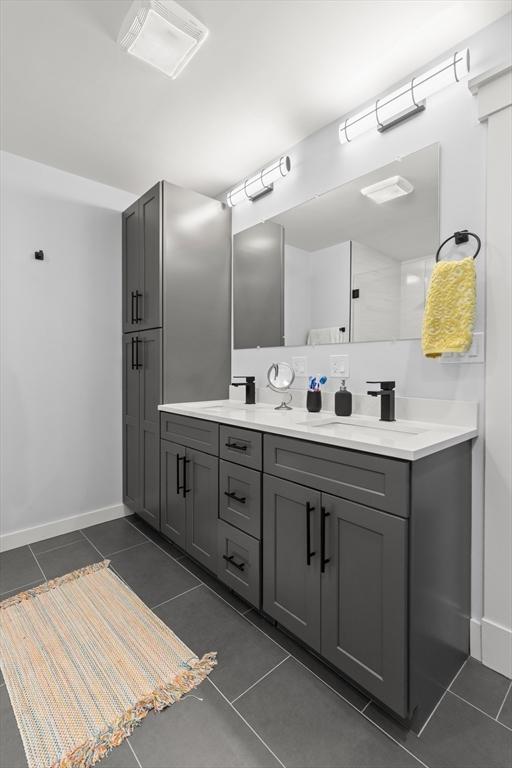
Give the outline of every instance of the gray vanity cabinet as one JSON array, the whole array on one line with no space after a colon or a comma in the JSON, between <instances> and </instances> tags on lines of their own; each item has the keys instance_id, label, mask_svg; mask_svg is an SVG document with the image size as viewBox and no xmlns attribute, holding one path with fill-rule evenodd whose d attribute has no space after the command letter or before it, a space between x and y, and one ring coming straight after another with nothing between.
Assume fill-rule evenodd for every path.
<instances>
[{"instance_id":1,"label":"gray vanity cabinet","mask_svg":"<svg viewBox=\"0 0 512 768\"><path fill-rule=\"evenodd\" d=\"M161 245L161 185L157 184L124 212L122 220L123 252L123 332L137 331L162 326L161 293L162 250Z\"/></svg>"},{"instance_id":2,"label":"gray vanity cabinet","mask_svg":"<svg viewBox=\"0 0 512 768\"><path fill-rule=\"evenodd\" d=\"M186 457L186 448L170 441L161 440L161 531L179 546L186 550L186 497L182 491L183 463Z\"/></svg>"},{"instance_id":3,"label":"gray vanity cabinet","mask_svg":"<svg viewBox=\"0 0 512 768\"><path fill-rule=\"evenodd\" d=\"M263 497L263 610L313 649L320 651L320 493L291 482L265 475Z\"/></svg>"},{"instance_id":4,"label":"gray vanity cabinet","mask_svg":"<svg viewBox=\"0 0 512 768\"><path fill-rule=\"evenodd\" d=\"M193 449L187 448L184 478L186 498L187 541L186 546L187 552L203 565L212 571L216 571L217 565L217 533L218 511L218 469L219 461L217 457Z\"/></svg>"},{"instance_id":5,"label":"gray vanity cabinet","mask_svg":"<svg viewBox=\"0 0 512 768\"><path fill-rule=\"evenodd\" d=\"M219 459L215 456L163 439L161 443L161 529L172 541L180 546L199 562L212 571L217 571L218 479Z\"/></svg>"},{"instance_id":6,"label":"gray vanity cabinet","mask_svg":"<svg viewBox=\"0 0 512 768\"><path fill-rule=\"evenodd\" d=\"M161 397L161 330L156 329L135 334L124 334L123 343L123 500L132 509L138 513L152 526L159 528L160 519L159 464L159 423L157 407Z\"/></svg>"},{"instance_id":7,"label":"gray vanity cabinet","mask_svg":"<svg viewBox=\"0 0 512 768\"><path fill-rule=\"evenodd\" d=\"M161 462L158 405L165 401L180 402L227 397L230 378L230 308L231 212L222 202L162 181L153 186L122 214L122 281L123 373L123 500L128 507L158 529L160 525L160 494L162 486L170 493L175 480L160 481ZM164 424L162 436L184 446L218 454L218 427L189 430L190 434L181 433L187 428L177 419ZM176 500L169 495L163 502L166 534L176 540L178 536ZM205 564L211 559L204 553L209 547L195 531L192 539ZM198 462L198 487L202 489L205 471ZM169 466L165 466L168 475L174 470ZM205 495L198 490L197 499Z\"/></svg>"},{"instance_id":8,"label":"gray vanity cabinet","mask_svg":"<svg viewBox=\"0 0 512 768\"><path fill-rule=\"evenodd\" d=\"M407 716L407 690L406 686L407 658L407 520L368 507L326 494L322 494L322 504L325 516L325 565L321 580L321 654L337 668L345 673L402 717Z\"/></svg>"},{"instance_id":9,"label":"gray vanity cabinet","mask_svg":"<svg viewBox=\"0 0 512 768\"><path fill-rule=\"evenodd\" d=\"M140 461L141 447L140 442L140 408L141 386L139 369L135 365L135 335L123 334L123 389L122 393L123 407L123 500L132 510L137 512L141 510L141 484Z\"/></svg>"},{"instance_id":10,"label":"gray vanity cabinet","mask_svg":"<svg viewBox=\"0 0 512 768\"><path fill-rule=\"evenodd\" d=\"M137 330L136 316L135 311L136 291L140 291L140 243L139 220L139 201L135 201L122 215L122 317L123 333Z\"/></svg>"}]
</instances>

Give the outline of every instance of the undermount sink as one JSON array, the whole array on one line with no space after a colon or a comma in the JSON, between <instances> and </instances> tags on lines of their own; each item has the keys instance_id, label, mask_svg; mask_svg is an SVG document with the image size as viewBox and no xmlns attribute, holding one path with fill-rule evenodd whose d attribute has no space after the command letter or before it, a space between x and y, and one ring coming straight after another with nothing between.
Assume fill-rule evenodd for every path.
<instances>
[{"instance_id":1,"label":"undermount sink","mask_svg":"<svg viewBox=\"0 0 512 768\"><path fill-rule=\"evenodd\" d=\"M365 433L374 432L380 433L385 432L397 433L414 436L429 431L429 428L413 427L395 422L389 422L371 421L364 423L353 421L333 419L332 420L314 423L310 421L301 422L300 426L307 426L312 429L326 432L333 435L339 434L340 436L347 432L347 429L357 428L365 431Z\"/></svg>"}]
</instances>

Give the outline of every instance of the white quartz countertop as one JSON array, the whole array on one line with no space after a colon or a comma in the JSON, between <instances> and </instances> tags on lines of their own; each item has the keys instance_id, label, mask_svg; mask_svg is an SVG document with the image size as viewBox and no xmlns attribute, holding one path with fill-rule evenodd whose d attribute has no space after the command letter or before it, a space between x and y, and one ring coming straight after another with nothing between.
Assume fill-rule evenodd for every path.
<instances>
[{"instance_id":1,"label":"white quartz countertop","mask_svg":"<svg viewBox=\"0 0 512 768\"><path fill-rule=\"evenodd\" d=\"M207 420L223 424L265 432L384 456L413 461L476 437L479 431L474 427L432 423L400 419L394 422L382 422L373 416L355 415L348 417L338 417L332 412L324 410L316 414L309 413L305 408L297 407L290 411L276 410L272 404L264 403L249 405L233 400L164 404L159 406L160 411Z\"/></svg>"}]
</instances>

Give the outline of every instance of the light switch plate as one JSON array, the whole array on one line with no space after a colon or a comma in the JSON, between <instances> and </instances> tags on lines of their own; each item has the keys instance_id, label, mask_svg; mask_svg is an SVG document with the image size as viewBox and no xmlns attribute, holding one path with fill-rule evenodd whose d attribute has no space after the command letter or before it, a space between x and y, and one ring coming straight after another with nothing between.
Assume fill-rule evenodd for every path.
<instances>
[{"instance_id":1,"label":"light switch plate","mask_svg":"<svg viewBox=\"0 0 512 768\"><path fill-rule=\"evenodd\" d=\"M349 359L348 355L330 355L330 373L331 377L338 377L345 378L349 376Z\"/></svg>"},{"instance_id":2,"label":"light switch plate","mask_svg":"<svg viewBox=\"0 0 512 768\"><path fill-rule=\"evenodd\" d=\"M307 357L301 357L297 356L292 358L292 366L296 376L304 377L307 376Z\"/></svg>"},{"instance_id":3,"label":"light switch plate","mask_svg":"<svg viewBox=\"0 0 512 768\"><path fill-rule=\"evenodd\" d=\"M446 364L460 364L483 363L485 359L484 340L484 332L478 332L473 334L473 341L469 351L462 353L444 353L441 358L441 363Z\"/></svg>"}]
</instances>

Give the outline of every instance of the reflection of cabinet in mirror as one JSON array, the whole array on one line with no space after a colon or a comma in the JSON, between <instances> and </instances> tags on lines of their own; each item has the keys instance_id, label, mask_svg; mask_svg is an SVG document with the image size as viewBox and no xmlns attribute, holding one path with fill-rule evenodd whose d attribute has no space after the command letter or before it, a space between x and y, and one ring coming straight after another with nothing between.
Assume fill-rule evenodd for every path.
<instances>
[{"instance_id":1,"label":"reflection of cabinet in mirror","mask_svg":"<svg viewBox=\"0 0 512 768\"><path fill-rule=\"evenodd\" d=\"M235 235L233 239L233 340L234 348L277 347L284 344L283 311L283 285L284 233L282 225L271 222L259 224Z\"/></svg>"},{"instance_id":2,"label":"reflection of cabinet in mirror","mask_svg":"<svg viewBox=\"0 0 512 768\"><path fill-rule=\"evenodd\" d=\"M234 236L233 265L233 319L235 348L291 346L420 338L425 297L439 239L439 144L433 144L355 179L276 216L270 221L254 226ZM370 192L375 185L385 186L387 194L376 199ZM403 182L402 187L395 184L397 177Z\"/></svg>"},{"instance_id":3,"label":"reflection of cabinet in mirror","mask_svg":"<svg viewBox=\"0 0 512 768\"><path fill-rule=\"evenodd\" d=\"M350 309L351 241L311 251L306 250L285 242L283 226L270 222L257 225L234 236L233 259L233 282L234 348L297 346L327 343L343 343L349 341Z\"/></svg>"}]
</instances>

